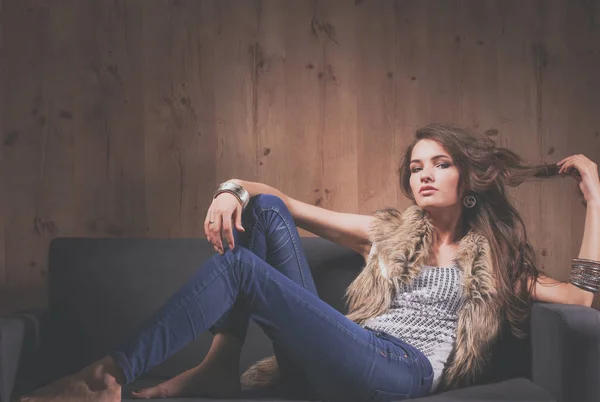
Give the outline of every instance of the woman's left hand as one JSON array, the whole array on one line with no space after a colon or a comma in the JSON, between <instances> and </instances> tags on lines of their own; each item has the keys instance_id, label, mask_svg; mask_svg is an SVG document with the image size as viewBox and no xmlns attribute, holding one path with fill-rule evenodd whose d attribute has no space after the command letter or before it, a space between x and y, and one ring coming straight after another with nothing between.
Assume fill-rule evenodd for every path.
<instances>
[{"instance_id":1,"label":"woman's left hand","mask_svg":"<svg viewBox=\"0 0 600 402\"><path fill-rule=\"evenodd\" d=\"M598 170L598 166L592 161L582 154L578 154L564 158L556 164L560 166L559 174L569 174L577 180L579 187L582 191L585 202L589 205L591 204L600 206L600 182Z\"/></svg>"}]
</instances>

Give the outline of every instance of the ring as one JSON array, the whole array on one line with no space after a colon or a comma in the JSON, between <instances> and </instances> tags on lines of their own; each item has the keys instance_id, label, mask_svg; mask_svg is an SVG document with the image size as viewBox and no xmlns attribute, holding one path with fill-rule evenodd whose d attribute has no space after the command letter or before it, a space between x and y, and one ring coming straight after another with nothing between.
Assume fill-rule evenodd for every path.
<instances>
[{"instance_id":1,"label":"ring","mask_svg":"<svg viewBox=\"0 0 600 402\"><path fill-rule=\"evenodd\" d=\"M209 221L209 225L210 224L214 223L214 221Z\"/></svg>"}]
</instances>

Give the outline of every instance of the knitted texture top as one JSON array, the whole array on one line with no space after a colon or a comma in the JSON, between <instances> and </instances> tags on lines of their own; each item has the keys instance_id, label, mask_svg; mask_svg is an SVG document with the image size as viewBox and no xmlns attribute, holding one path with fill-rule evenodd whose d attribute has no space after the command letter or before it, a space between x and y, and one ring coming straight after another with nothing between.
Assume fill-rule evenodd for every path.
<instances>
[{"instance_id":1,"label":"knitted texture top","mask_svg":"<svg viewBox=\"0 0 600 402\"><path fill-rule=\"evenodd\" d=\"M463 272L457 267L443 267L423 266L419 274L411 283L397 285L395 291L390 308L386 313L369 319L363 323L363 326L387 333L408 343L421 351L430 361L433 367L434 375L431 391L435 390L439 383L444 366L452 349L456 334L458 314L464 302L463 293ZM382 273L387 278L386 268L382 265Z\"/></svg>"}]
</instances>

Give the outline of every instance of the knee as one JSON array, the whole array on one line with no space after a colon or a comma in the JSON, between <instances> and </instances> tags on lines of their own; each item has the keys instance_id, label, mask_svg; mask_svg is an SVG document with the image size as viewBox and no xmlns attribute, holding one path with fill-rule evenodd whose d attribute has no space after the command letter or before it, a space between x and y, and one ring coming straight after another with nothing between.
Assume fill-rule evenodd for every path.
<instances>
[{"instance_id":1,"label":"knee","mask_svg":"<svg viewBox=\"0 0 600 402\"><path fill-rule=\"evenodd\" d=\"M246 296L251 295L256 286L262 286L267 284L274 268L268 265L249 249L241 246L237 246L232 250L228 250L222 255L216 255L217 263L221 267L219 273L230 281L232 288L237 289L242 296Z\"/></svg>"},{"instance_id":2,"label":"knee","mask_svg":"<svg viewBox=\"0 0 600 402\"><path fill-rule=\"evenodd\" d=\"M275 207L280 210L287 210L287 207L284 201L279 197L275 195L269 194L260 194L251 198L248 206L254 208L270 208Z\"/></svg>"},{"instance_id":3,"label":"knee","mask_svg":"<svg viewBox=\"0 0 600 402\"><path fill-rule=\"evenodd\" d=\"M216 257L225 259L229 267L234 270L244 272L252 269L248 267L252 267L256 266L255 258L258 258L254 253L244 246L239 246L237 244L233 250L227 249L223 255Z\"/></svg>"}]
</instances>

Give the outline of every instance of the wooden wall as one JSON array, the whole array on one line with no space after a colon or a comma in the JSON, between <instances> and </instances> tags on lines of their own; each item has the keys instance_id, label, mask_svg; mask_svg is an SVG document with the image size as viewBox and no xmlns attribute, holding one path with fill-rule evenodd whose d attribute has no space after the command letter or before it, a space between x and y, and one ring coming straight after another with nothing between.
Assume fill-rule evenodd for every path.
<instances>
[{"instance_id":1,"label":"wooden wall","mask_svg":"<svg viewBox=\"0 0 600 402\"><path fill-rule=\"evenodd\" d=\"M0 311L46 304L47 247L51 239L59 236L140 237L202 237L204 216L217 183L233 178L267 183L298 199L338 211L368 213L382 206L408 206L399 189L396 169L402 152L417 127L433 122L447 122L478 129L533 162L554 162L572 153L582 153L600 163L600 1L564 1L480 0L230 1L139 0L91 1L68 0L0 0L0 193ZM585 213L572 179L557 179L527 184L511 192L524 216L543 268L560 280L567 280L570 260L579 251Z\"/></svg>"}]
</instances>

